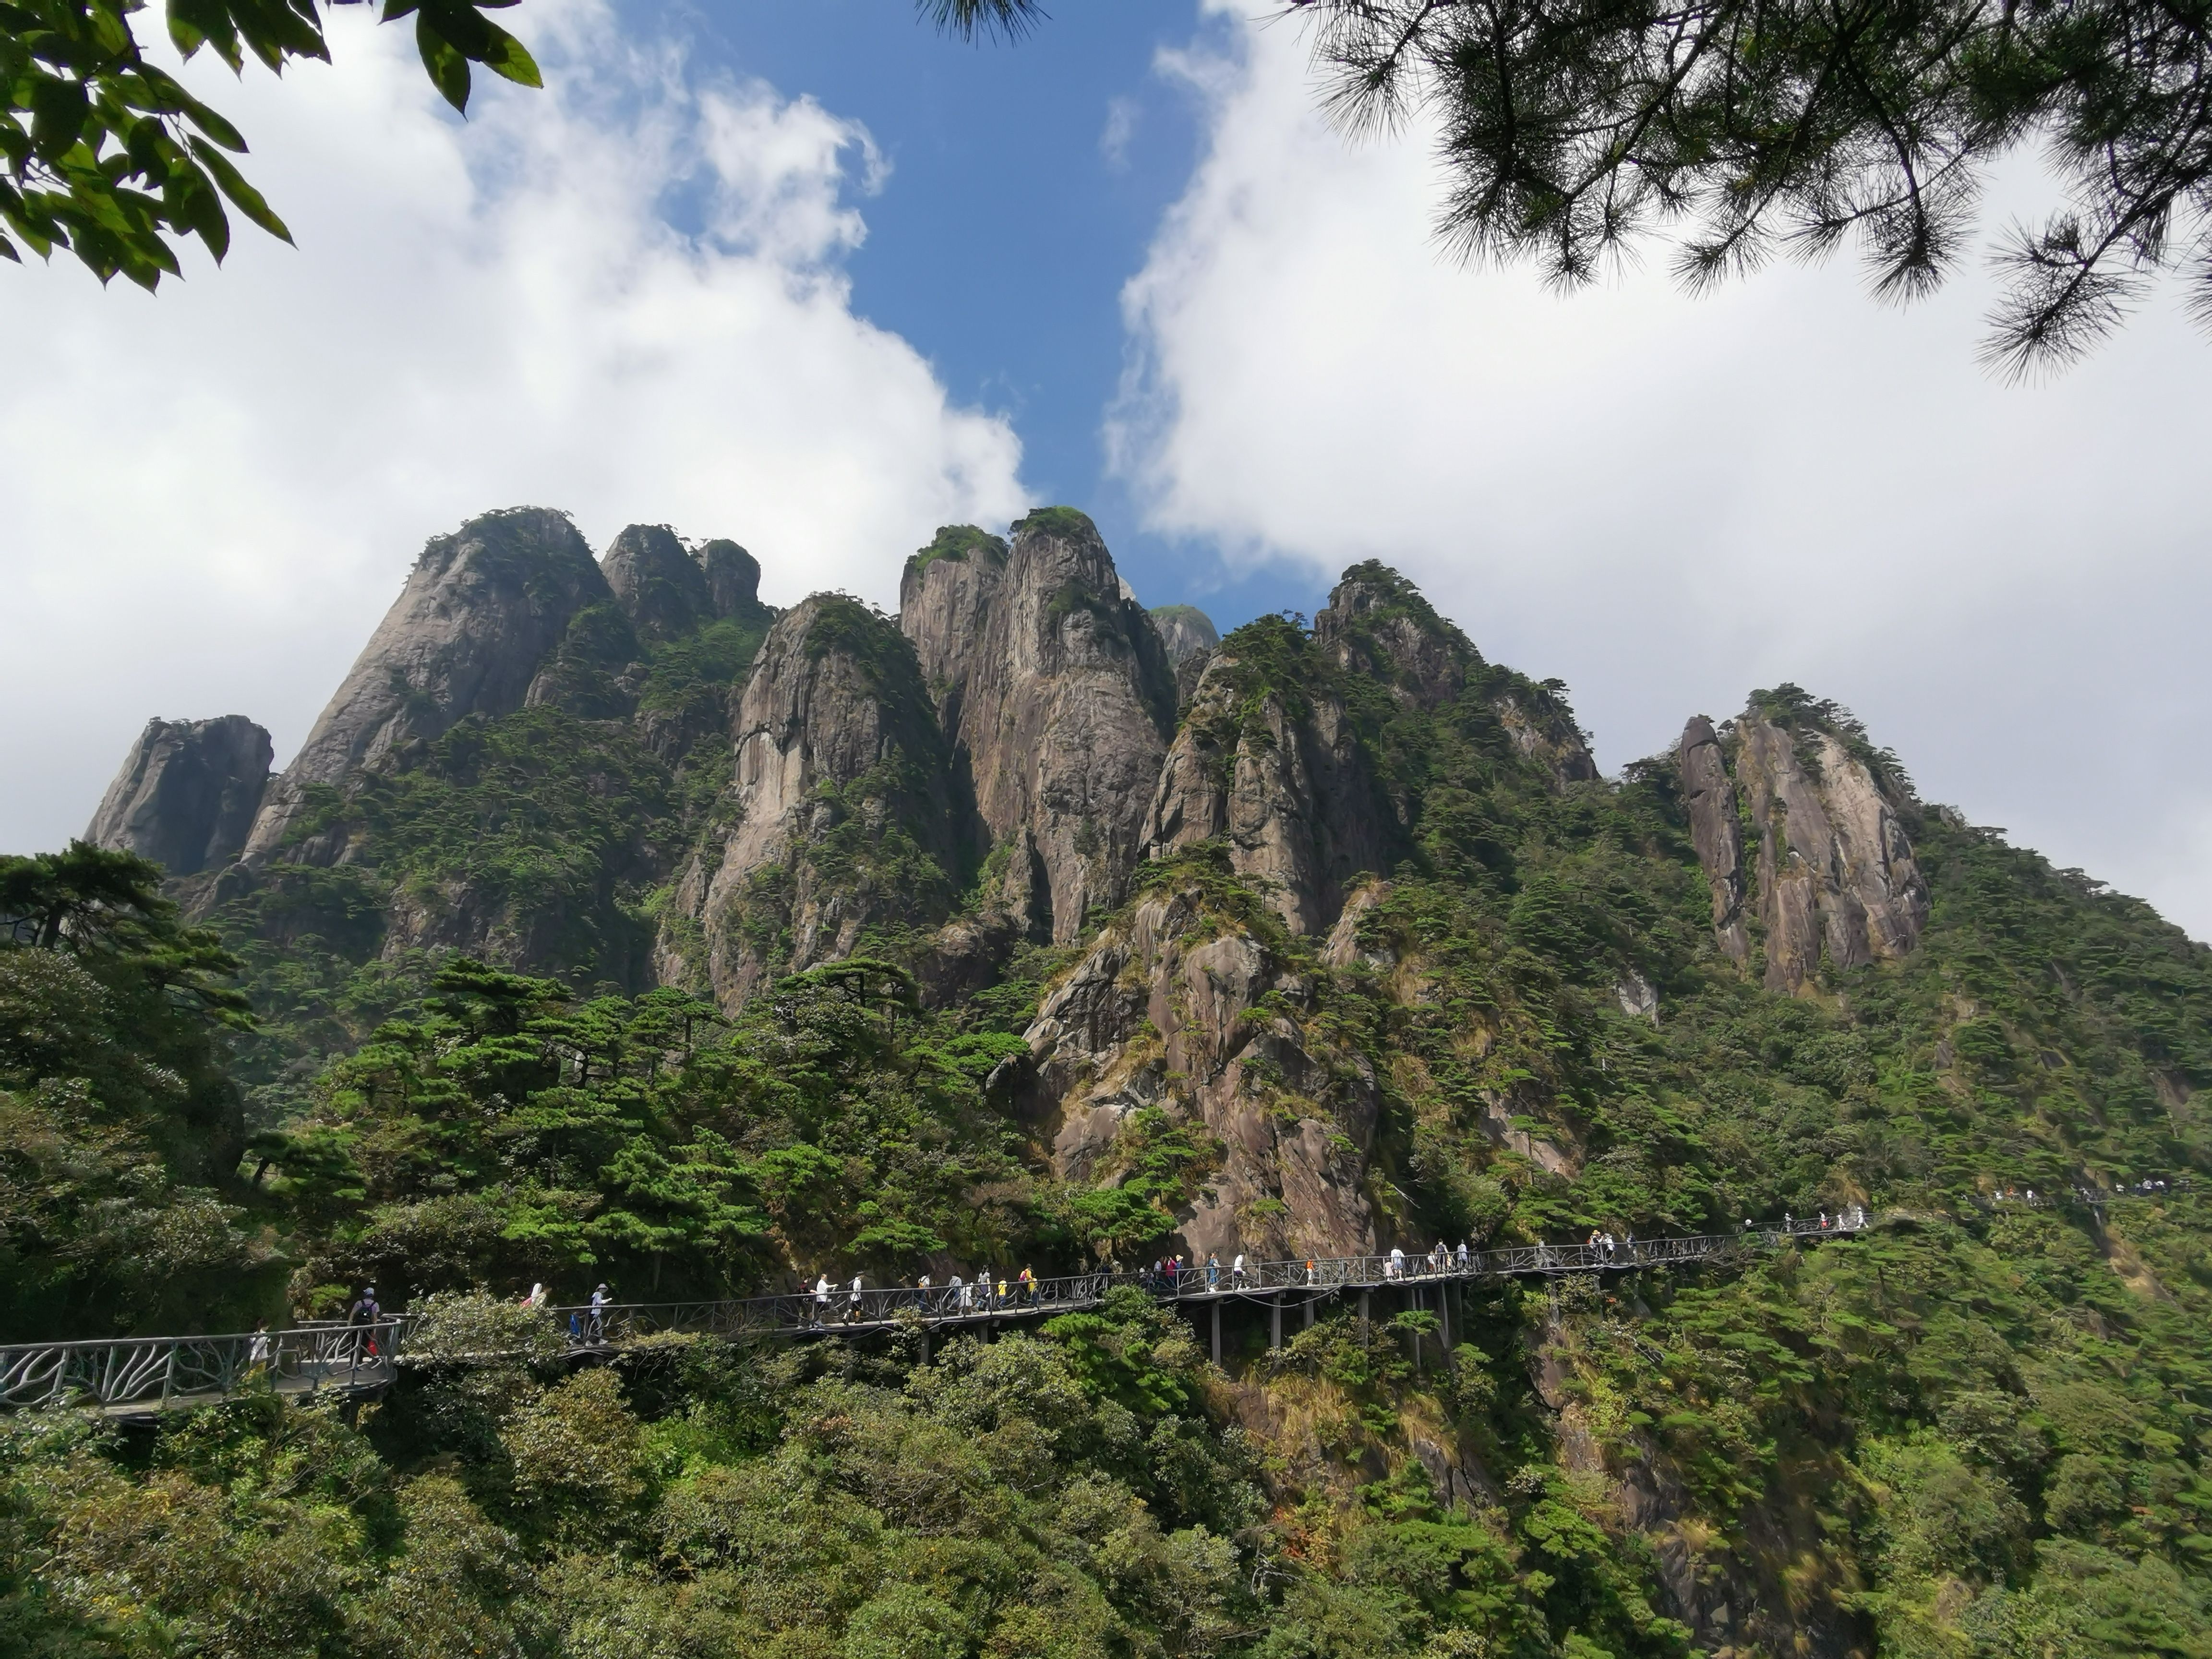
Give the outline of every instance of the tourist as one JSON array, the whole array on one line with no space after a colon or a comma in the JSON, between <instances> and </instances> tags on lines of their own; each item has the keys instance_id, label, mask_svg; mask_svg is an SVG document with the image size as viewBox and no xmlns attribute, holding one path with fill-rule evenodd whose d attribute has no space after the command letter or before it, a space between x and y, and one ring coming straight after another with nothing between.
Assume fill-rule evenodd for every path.
<instances>
[{"instance_id":1,"label":"tourist","mask_svg":"<svg viewBox=\"0 0 2212 1659\"><path fill-rule=\"evenodd\" d=\"M1231 1267L1231 1284L1233 1288L1241 1289L1244 1287L1246 1273L1244 1255L1240 1251L1235 1255Z\"/></svg>"},{"instance_id":2,"label":"tourist","mask_svg":"<svg viewBox=\"0 0 2212 1659\"><path fill-rule=\"evenodd\" d=\"M1210 1251L1206 1263L1205 1278L1206 1288L1210 1294L1218 1289L1220 1267L1217 1254Z\"/></svg>"},{"instance_id":3,"label":"tourist","mask_svg":"<svg viewBox=\"0 0 2212 1659\"><path fill-rule=\"evenodd\" d=\"M830 1299L831 1284L825 1273L818 1277L814 1291L814 1302L813 1328L821 1329L826 1325L828 1310Z\"/></svg>"},{"instance_id":4,"label":"tourist","mask_svg":"<svg viewBox=\"0 0 2212 1659\"><path fill-rule=\"evenodd\" d=\"M848 1304L844 1322L849 1324L857 1322L860 1316L863 1296L863 1276L857 1272L851 1280L848 1291Z\"/></svg>"},{"instance_id":5,"label":"tourist","mask_svg":"<svg viewBox=\"0 0 2212 1659\"><path fill-rule=\"evenodd\" d=\"M1385 1271L1386 1279L1393 1280L1401 1279L1405 1276L1406 1259L1402 1248L1394 1245L1391 1249Z\"/></svg>"},{"instance_id":6,"label":"tourist","mask_svg":"<svg viewBox=\"0 0 2212 1659\"><path fill-rule=\"evenodd\" d=\"M1316 1284L1316 1262L1312 1259L1308 1259L1305 1263L1306 1285L1312 1286Z\"/></svg>"},{"instance_id":7,"label":"tourist","mask_svg":"<svg viewBox=\"0 0 2212 1659\"><path fill-rule=\"evenodd\" d=\"M1463 1238L1457 1246L1456 1254L1456 1265L1458 1272L1464 1273L1469 1271L1471 1253L1468 1241Z\"/></svg>"},{"instance_id":8,"label":"tourist","mask_svg":"<svg viewBox=\"0 0 2212 1659\"><path fill-rule=\"evenodd\" d=\"M588 1339L594 1346L605 1343L606 1310L611 1305L608 1285L601 1283L595 1289L590 1297L587 1328Z\"/></svg>"}]
</instances>

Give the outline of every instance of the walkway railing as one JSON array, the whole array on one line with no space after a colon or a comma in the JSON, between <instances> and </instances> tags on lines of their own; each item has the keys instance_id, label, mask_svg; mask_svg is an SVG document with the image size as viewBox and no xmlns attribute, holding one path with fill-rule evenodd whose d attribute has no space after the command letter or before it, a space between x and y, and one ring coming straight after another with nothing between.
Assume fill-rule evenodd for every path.
<instances>
[{"instance_id":1,"label":"walkway railing","mask_svg":"<svg viewBox=\"0 0 2212 1659\"><path fill-rule=\"evenodd\" d=\"M799 1291L750 1298L550 1308L547 1311L580 1351L615 1349L667 1332L738 1339L921 1327L957 1328L1096 1308L1115 1285L1136 1285L1165 1299L1203 1304L1249 1297L1298 1302L1340 1292L1486 1279L1630 1272L1851 1236L1869 1225L1863 1211L1732 1233L1568 1245L1535 1244L1443 1256L1378 1255L1249 1263L1241 1274L1230 1264L1186 1267L1173 1275L1105 1270L1019 1282L991 1279L960 1285ZM289 1395L370 1392L389 1386L406 1353L407 1321L395 1317L366 1328L321 1325L273 1332L15 1345L0 1347L0 1409L71 1402L127 1415L209 1401L243 1389L264 1386Z\"/></svg>"},{"instance_id":2,"label":"walkway railing","mask_svg":"<svg viewBox=\"0 0 2212 1659\"><path fill-rule=\"evenodd\" d=\"M210 1335L98 1340L14 1346L0 1348L0 1409L70 1401L105 1408L153 1409L221 1398L242 1388L266 1386L284 1394L307 1395L327 1389L350 1393L380 1389L392 1381L402 1339L402 1321L393 1319L359 1327L320 1325L277 1331Z\"/></svg>"}]
</instances>

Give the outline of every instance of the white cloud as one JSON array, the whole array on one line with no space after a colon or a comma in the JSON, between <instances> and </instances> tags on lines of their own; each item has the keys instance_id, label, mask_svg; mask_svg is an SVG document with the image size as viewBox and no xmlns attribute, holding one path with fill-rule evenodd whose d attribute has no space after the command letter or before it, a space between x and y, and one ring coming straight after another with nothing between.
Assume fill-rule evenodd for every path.
<instances>
[{"instance_id":1,"label":"white cloud","mask_svg":"<svg viewBox=\"0 0 2212 1659\"><path fill-rule=\"evenodd\" d=\"M627 53L595 0L546 0L528 20L550 88L537 94L483 82L465 125L445 117L403 28L376 28L356 7L329 13L336 63L236 82L201 64L193 76L257 145L247 167L298 237L296 252L242 227L225 269L198 262L157 297L101 289L70 261L0 275L11 314L9 371L0 385L0 573L8 598L9 649L0 659L0 848L51 847L80 829L143 720L246 712L272 727L282 758L299 739L383 611L424 539L485 508L528 502L568 507L596 547L632 519L742 540L763 560L770 599L839 586L889 603L902 556L943 521L1002 520L1021 509L1018 441L1004 419L957 406L908 343L854 315L839 260L866 233L848 196L883 184L884 164L860 126L760 84L692 84L674 48Z\"/></svg>"},{"instance_id":2,"label":"white cloud","mask_svg":"<svg viewBox=\"0 0 2212 1659\"><path fill-rule=\"evenodd\" d=\"M1128 148L1134 136L1140 114L1139 107L1133 99L1118 95L1109 100L1106 121L1098 140L1099 153L1112 171L1125 172L1128 166Z\"/></svg>"},{"instance_id":3,"label":"white cloud","mask_svg":"<svg viewBox=\"0 0 2212 1659\"><path fill-rule=\"evenodd\" d=\"M1370 555L1399 565L1499 660L1566 680L1608 766L1669 745L1691 712L1732 713L1749 689L1789 678L1853 706L1916 772L1925 793L2150 899L2200 937L2212 935L2212 779L2205 721L2212 671L2200 634L2212 586L2198 477L2212 443L2205 343L2173 304L2156 304L2091 361L2047 386L2008 388L1973 365L1988 283L1972 271L1930 303L1902 312L1869 301L1852 264L1777 269L1699 301L1679 294L1655 259L1604 289L1562 297L1525 270L1467 271L1442 259L1430 238L1438 177L1419 142L1349 148L1315 121L1299 32L1240 25L1236 58L1169 60L1207 102L1209 149L1125 295L1133 366L1109 441L1160 531L1218 540L1234 564L1285 559L1322 574ZM2034 182L2032 165L1997 181L1990 213L1999 223Z\"/></svg>"}]
</instances>

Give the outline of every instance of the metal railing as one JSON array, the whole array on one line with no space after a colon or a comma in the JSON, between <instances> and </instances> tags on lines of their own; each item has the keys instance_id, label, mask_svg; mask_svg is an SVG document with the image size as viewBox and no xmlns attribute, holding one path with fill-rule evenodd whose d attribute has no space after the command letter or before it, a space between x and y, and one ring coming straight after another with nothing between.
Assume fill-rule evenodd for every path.
<instances>
[{"instance_id":1,"label":"metal railing","mask_svg":"<svg viewBox=\"0 0 2212 1659\"><path fill-rule=\"evenodd\" d=\"M81 1340L0 1346L0 1409L69 1401L117 1412L132 1407L153 1409L218 1398L252 1387L301 1395L331 1389L351 1392L382 1388L391 1382L402 1339L402 1321L392 1319L361 1326L324 1325L240 1334Z\"/></svg>"},{"instance_id":2,"label":"metal railing","mask_svg":"<svg viewBox=\"0 0 2212 1659\"><path fill-rule=\"evenodd\" d=\"M1632 1272L1851 1236L1870 1224L1863 1211L1729 1233L1564 1245L1540 1243L1468 1253L1371 1255L1342 1257L1188 1267L1173 1274L1106 1270L1022 1281L993 1277L953 1285L834 1288L745 1298L550 1307L544 1311L581 1351L616 1349L672 1332L734 1339L918 1328L950 1329L1094 1309L1115 1285L1133 1285L1165 1300L1202 1303L1255 1297L1304 1300L1340 1292L1486 1279ZM0 1346L0 1409L71 1402L123 1415L210 1401L253 1387L293 1395L382 1389L406 1362L407 1320L395 1317L362 1327L327 1325L225 1335L132 1338Z\"/></svg>"},{"instance_id":3,"label":"metal railing","mask_svg":"<svg viewBox=\"0 0 2212 1659\"><path fill-rule=\"evenodd\" d=\"M850 1288L849 1285L738 1300L562 1306L548 1310L570 1325L572 1339L584 1346L616 1346L663 1332L684 1331L725 1336L782 1335L1024 1318L1095 1307L1115 1285L1133 1285L1169 1300L1205 1300L1290 1291L1326 1293L1451 1280L1627 1271L1706 1260L1801 1240L1815 1242L1853 1235L1871 1224L1863 1211L1731 1233L1565 1245L1537 1244L1445 1255L1399 1254L1255 1262L1237 1272L1232 1263L1182 1267L1173 1274L1108 1270L1030 1280L987 1279L959 1285Z\"/></svg>"}]
</instances>

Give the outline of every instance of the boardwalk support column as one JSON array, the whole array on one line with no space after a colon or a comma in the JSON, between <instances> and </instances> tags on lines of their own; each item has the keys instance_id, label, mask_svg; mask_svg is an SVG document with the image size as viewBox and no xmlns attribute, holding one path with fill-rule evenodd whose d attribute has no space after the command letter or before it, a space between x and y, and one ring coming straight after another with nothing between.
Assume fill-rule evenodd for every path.
<instances>
[{"instance_id":1,"label":"boardwalk support column","mask_svg":"<svg viewBox=\"0 0 2212 1659\"><path fill-rule=\"evenodd\" d=\"M1283 1302L1281 1293L1278 1292L1273 1302L1272 1313L1271 1352L1279 1352L1283 1346L1282 1323Z\"/></svg>"},{"instance_id":2,"label":"boardwalk support column","mask_svg":"<svg viewBox=\"0 0 2212 1659\"><path fill-rule=\"evenodd\" d=\"M1217 1299L1212 1304L1211 1339L1212 1356L1214 1364L1220 1364L1222 1353L1221 1313L1221 1303Z\"/></svg>"},{"instance_id":3,"label":"boardwalk support column","mask_svg":"<svg viewBox=\"0 0 2212 1659\"><path fill-rule=\"evenodd\" d=\"M1358 1322L1360 1336L1363 1343L1368 1340L1370 1333L1371 1291L1364 1286L1360 1291L1358 1307Z\"/></svg>"},{"instance_id":4,"label":"boardwalk support column","mask_svg":"<svg viewBox=\"0 0 2212 1659\"><path fill-rule=\"evenodd\" d=\"M1316 1317L1316 1306L1319 1297L1310 1295L1304 1303L1304 1328L1310 1330L1313 1327Z\"/></svg>"}]
</instances>

